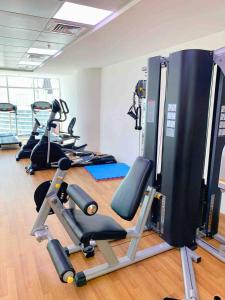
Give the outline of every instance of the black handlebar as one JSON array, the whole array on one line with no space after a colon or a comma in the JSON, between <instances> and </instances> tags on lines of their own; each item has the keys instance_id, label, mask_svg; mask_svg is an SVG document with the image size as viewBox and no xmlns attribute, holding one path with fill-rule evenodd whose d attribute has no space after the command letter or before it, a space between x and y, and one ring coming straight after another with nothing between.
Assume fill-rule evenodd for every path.
<instances>
[{"instance_id":1,"label":"black handlebar","mask_svg":"<svg viewBox=\"0 0 225 300\"><path fill-rule=\"evenodd\" d=\"M51 130L52 124L55 122L62 122L66 121L67 117L68 112L69 114L69 109L66 102L60 98L59 101L55 99L53 102L52 107L52 111L56 113L59 113L59 118L51 119L53 120L48 121L47 126L48 130Z\"/></svg>"},{"instance_id":2,"label":"black handlebar","mask_svg":"<svg viewBox=\"0 0 225 300\"><path fill-rule=\"evenodd\" d=\"M59 100L60 102L63 114L66 115L69 113L69 109L66 102L63 100L61 99Z\"/></svg>"}]
</instances>

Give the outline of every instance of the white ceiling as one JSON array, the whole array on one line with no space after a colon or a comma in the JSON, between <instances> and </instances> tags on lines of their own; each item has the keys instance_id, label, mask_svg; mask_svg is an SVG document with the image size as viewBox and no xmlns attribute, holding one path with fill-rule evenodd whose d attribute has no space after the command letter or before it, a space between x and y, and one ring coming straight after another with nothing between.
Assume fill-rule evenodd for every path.
<instances>
[{"instance_id":1,"label":"white ceiling","mask_svg":"<svg viewBox=\"0 0 225 300\"><path fill-rule=\"evenodd\" d=\"M59 72L72 72L78 68L101 67L149 53L160 49L164 49L172 46L220 31L225 29L225 0L160 0L136 0L137 4L133 6L104 26L79 38L73 42L64 50L62 54L53 59L49 60L43 67L38 69L38 72L58 73ZM73 2L79 3L94 4L100 3L106 8L118 1L99 1L77 0ZM117 2L122 5L129 1L121 1Z\"/></svg>"},{"instance_id":2,"label":"white ceiling","mask_svg":"<svg viewBox=\"0 0 225 300\"><path fill-rule=\"evenodd\" d=\"M46 27L52 17L53 17L64 1L62 0L0 0L0 69L6 69L10 68L17 69L20 60L29 60L27 57L27 50L31 47L36 47L49 48L56 50L60 50L77 38L76 34L72 35L48 32ZM105 9L116 11L132 0L68 0L71 2L88 5ZM32 70L36 67L28 67L22 66L22 69ZM79 33L83 34L92 28L88 27Z\"/></svg>"}]
</instances>

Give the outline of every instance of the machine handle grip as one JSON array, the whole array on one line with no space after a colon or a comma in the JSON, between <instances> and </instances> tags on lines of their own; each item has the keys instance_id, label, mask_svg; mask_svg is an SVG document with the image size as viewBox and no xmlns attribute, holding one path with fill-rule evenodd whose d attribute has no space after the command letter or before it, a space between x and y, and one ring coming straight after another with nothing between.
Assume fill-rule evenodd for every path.
<instances>
[{"instance_id":1,"label":"machine handle grip","mask_svg":"<svg viewBox=\"0 0 225 300\"><path fill-rule=\"evenodd\" d=\"M68 114L69 113L69 109L67 104L64 100L60 99L60 103L64 114Z\"/></svg>"},{"instance_id":2,"label":"machine handle grip","mask_svg":"<svg viewBox=\"0 0 225 300\"><path fill-rule=\"evenodd\" d=\"M97 212L98 208L98 206L97 202L92 199L86 192L77 185L73 184L71 185L69 185L67 189L67 193L71 199L72 200L73 200L84 213L89 216L93 215Z\"/></svg>"}]
</instances>

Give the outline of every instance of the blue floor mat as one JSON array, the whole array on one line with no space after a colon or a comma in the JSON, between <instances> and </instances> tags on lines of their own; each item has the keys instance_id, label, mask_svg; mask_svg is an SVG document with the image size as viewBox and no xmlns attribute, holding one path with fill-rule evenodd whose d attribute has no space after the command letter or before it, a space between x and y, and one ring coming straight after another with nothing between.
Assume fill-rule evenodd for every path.
<instances>
[{"instance_id":1,"label":"blue floor mat","mask_svg":"<svg viewBox=\"0 0 225 300\"><path fill-rule=\"evenodd\" d=\"M129 170L129 166L124 163L116 163L112 164L106 164L98 165L86 166L85 169L93 176L95 180L106 180L111 179L122 178L126 176Z\"/></svg>"}]
</instances>

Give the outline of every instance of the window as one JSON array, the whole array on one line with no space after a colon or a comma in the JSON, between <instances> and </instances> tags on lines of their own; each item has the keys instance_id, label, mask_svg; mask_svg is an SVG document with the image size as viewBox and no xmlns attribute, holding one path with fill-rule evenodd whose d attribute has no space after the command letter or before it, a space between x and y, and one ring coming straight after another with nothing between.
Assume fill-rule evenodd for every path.
<instances>
[{"instance_id":1,"label":"window","mask_svg":"<svg viewBox=\"0 0 225 300\"><path fill-rule=\"evenodd\" d=\"M53 99L60 99L60 88L58 79L42 78L23 77L13 76L0 76L0 102L8 102L13 104L17 106L17 128L14 114L2 113L0 111L0 133L4 133L9 132L15 133L21 136L25 136L29 135L32 130L34 117L38 118L39 122L44 125L45 125L49 115L49 111L41 111L34 115L31 110L31 104L35 101L45 101L52 102Z\"/></svg>"},{"instance_id":2,"label":"window","mask_svg":"<svg viewBox=\"0 0 225 300\"><path fill-rule=\"evenodd\" d=\"M7 88L1 87L0 88L0 102L8 102L8 99Z\"/></svg>"}]
</instances>

